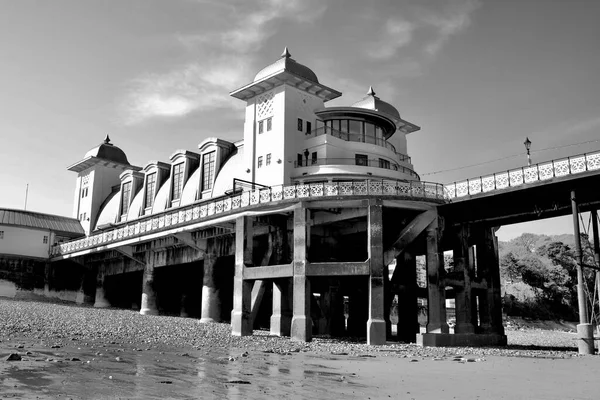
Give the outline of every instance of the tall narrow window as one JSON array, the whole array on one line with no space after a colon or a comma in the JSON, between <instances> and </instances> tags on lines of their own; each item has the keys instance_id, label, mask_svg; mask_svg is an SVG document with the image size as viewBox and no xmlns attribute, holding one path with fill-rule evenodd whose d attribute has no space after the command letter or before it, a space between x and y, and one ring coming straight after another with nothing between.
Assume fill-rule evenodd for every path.
<instances>
[{"instance_id":1,"label":"tall narrow window","mask_svg":"<svg viewBox=\"0 0 600 400\"><path fill-rule=\"evenodd\" d=\"M4 239L4 231L0 231L0 239Z\"/></svg>"},{"instance_id":2,"label":"tall narrow window","mask_svg":"<svg viewBox=\"0 0 600 400\"><path fill-rule=\"evenodd\" d=\"M202 191L207 190L213 188L213 183L215 172L216 153L214 151L203 155L203 170Z\"/></svg>"},{"instance_id":3,"label":"tall narrow window","mask_svg":"<svg viewBox=\"0 0 600 400\"><path fill-rule=\"evenodd\" d=\"M355 156L355 161L356 165L364 166L368 166L368 157L367 155L357 154Z\"/></svg>"},{"instance_id":4,"label":"tall narrow window","mask_svg":"<svg viewBox=\"0 0 600 400\"><path fill-rule=\"evenodd\" d=\"M390 169L390 162L391 161L380 158L379 159L379 167L381 168Z\"/></svg>"},{"instance_id":5,"label":"tall narrow window","mask_svg":"<svg viewBox=\"0 0 600 400\"><path fill-rule=\"evenodd\" d=\"M302 154L297 154L297 166L299 167L303 166L303 158Z\"/></svg>"},{"instance_id":6,"label":"tall narrow window","mask_svg":"<svg viewBox=\"0 0 600 400\"><path fill-rule=\"evenodd\" d=\"M45 235L43 237L43 244L47 244L48 242L48 237L49 236Z\"/></svg>"},{"instance_id":7,"label":"tall narrow window","mask_svg":"<svg viewBox=\"0 0 600 400\"><path fill-rule=\"evenodd\" d=\"M313 152L311 156L312 165L316 165L317 163L317 152Z\"/></svg>"},{"instance_id":8,"label":"tall narrow window","mask_svg":"<svg viewBox=\"0 0 600 400\"><path fill-rule=\"evenodd\" d=\"M156 180L157 174L153 173L149 175L148 174L146 183L145 202L145 206L146 208L151 207L153 206L154 198L154 193L156 185Z\"/></svg>"},{"instance_id":9,"label":"tall narrow window","mask_svg":"<svg viewBox=\"0 0 600 400\"><path fill-rule=\"evenodd\" d=\"M173 167L173 191L172 200L176 200L180 198L183 186L184 163L179 163Z\"/></svg>"},{"instance_id":10,"label":"tall narrow window","mask_svg":"<svg viewBox=\"0 0 600 400\"><path fill-rule=\"evenodd\" d=\"M312 129L311 124L311 122L307 121L306 124L306 134L310 134Z\"/></svg>"},{"instance_id":11,"label":"tall narrow window","mask_svg":"<svg viewBox=\"0 0 600 400\"><path fill-rule=\"evenodd\" d=\"M261 156L259 156L257 162L257 168L261 168L262 166L263 161L263 157Z\"/></svg>"},{"instance_id":12,"label":"tall narrow window","mask_svg":"<svg viewBox=\"0 0 600 400\"><path fill-rule=\"evenodd\" d=\"M270 118L267 118L267 123L266 121L267 126L266 129L267 131L271 131L272 129L272 117L268 117Z\"/></svg>"},{"instance_id":13,"label":"tall narrow window","mask_svg":"<svg viewBox=\"0 0 600 400\"><path fill-rule=\"evenodd\" d=\"M258 133L261 134L263 133L264 126L263 125L263 121L259 121L258 124Z\"/></svg>"},{"instance_id":14,"label":"tall narrow window","mask_svg":"<svg viewBox=\"0 0 600 400\"><path fill-rule=\"evenodd\" d=\"M271 153L268 153L266 156L266 164L267 166L270 165L271 161Z\"/></svg>"},{"instance_id":15,"label":"tall narrow window","mask_svg":"<svg viewBox=\"0 0 600 400\"><path fill-rule=\"evenodd\" d=\"M121 205L121 215L124 215L128 213L129 207L129 200L131 192L131 188L132 182L128 182L123 184L122 194ZM84 214L84 218L85 220L85 216Z\"/></svg>"},{"instance_id":16,"label":"tall narrow window","mask_svg":"<svg viewBox=\"0 0 600 400\"><path fill-rule=\"evenodd\" d=\"M300 118L298 118L297 123L297 130L299 131L303 131L303 120Z\"/></svg>"}]
</instances>

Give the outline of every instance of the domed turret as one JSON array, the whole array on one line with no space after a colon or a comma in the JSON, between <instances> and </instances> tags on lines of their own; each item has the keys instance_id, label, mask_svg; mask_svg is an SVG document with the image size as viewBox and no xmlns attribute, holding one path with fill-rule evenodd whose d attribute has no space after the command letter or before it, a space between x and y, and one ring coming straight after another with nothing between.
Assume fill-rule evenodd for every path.
<instances>
[{"instance_id":1,"label":"domed turret","mask_svg":"<svg viewBox=\"0 0 600 400\"><path fill-rule=\"evenodd\" d=\"M297 62L291 58L291 55L286 47L278 60L259 71L255 77L253 82L257 82L276 73L286 71L295 75L313 82L318 83L318 79L315 73L309 68Z\"/></svg>"},{"instance_id":2,"label":"domed turret","mask_svg":"<svg viewBox=\"0 0 600 400\"><path fill-rule=\"evenodd\" d=\"M86 159L89 157L94 157L113 162L121 164L130 165L125 154L120 148L110 143L110 139L108 133L103 142L99 145L95 147L90 150L85 154L84 159Z\"/></svg>"},{"instance_id":3,"label":"domed turret","mask_svg":"<svg viewBox=\"0 0 600 400\"><path fill-rule=\"evenodd\" d=\"M303 91L318 97L324 101L328 101L341 96L341 93L320 83L315 73L308 67L295 61L286 47L281 55L279 59L260 70L256 75L251 83L240 88L230 93L230 95L241 100L248 100L281 85L286 83Z\"/></svg>"},{"instance_id":4,"label":"domed turret","mask_svg":"<svg viewBox=\"0 0 600 400\"><path fill-rule=\"evenodd\" d=\"M361 108L370 109L381 112L387 114L396 120L400 120L401 118L399 111L393 106L377 97L371 85L366 97L352 105L353 107L357 107Z\"/></svg>"}]
</instances>

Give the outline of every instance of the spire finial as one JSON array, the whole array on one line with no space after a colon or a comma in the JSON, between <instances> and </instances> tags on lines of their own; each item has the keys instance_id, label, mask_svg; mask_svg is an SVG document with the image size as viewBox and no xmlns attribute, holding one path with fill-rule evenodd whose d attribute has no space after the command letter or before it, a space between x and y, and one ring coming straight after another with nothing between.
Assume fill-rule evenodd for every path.
<instances>
[{"instance_id":1,"label":"spire finial","mask_svg":"<svg viewBox=\"0 0 600 400\"><path fill-rule=\"evenodd\" d=\"M110 138L108 134L106 134L106 136L104 140L105 145L106 144L110 144Z\"/></svg>"},{"instance_id":2,"label":"spire finial","mask_svg":"<svg viewBox=\"0 0 600 400\"><path fill-rule=\"evenodd\" d=\"M376 93L374 91L372 87L373 86L369 86L369 89L367 95L371 96L375 96Z\"/></svg>"},{"instance_id":3,"label":"spire finial","mask_svg":"<svg viewBox=\"0 0 600 400\"><path fill-rule=\"evenodd\" d=\"M282 58L290 58L291 56L291 55L288 50L287 45L284 49L283 53L281 55Z\"/></svg>"}]
</instances>

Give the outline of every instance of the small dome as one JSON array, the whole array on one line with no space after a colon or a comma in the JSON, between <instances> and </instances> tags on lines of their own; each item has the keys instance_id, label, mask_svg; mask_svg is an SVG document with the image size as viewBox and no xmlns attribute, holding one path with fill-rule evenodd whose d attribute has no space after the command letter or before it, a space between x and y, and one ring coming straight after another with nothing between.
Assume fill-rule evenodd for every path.
<instances>
[{"instance_id":1,"label":"small dome","mask_svg":"<svg viewBox=\"0 0 600 400\"><path fill-rule=\"evenodd\" d=\"M130 165L125 154L121 149L111 143L108 134L103 143L92 149L87 152L84 159L90 157L95 157L121 164Z\"/></svg>"},{"instance_id":2,"label":"small dome","mask_svg":"<svg viewBox=\"0 0 600 400\"><path fill-rule=\"evenodd\" d=\"M297 62L291 58L291 55L286 47L280 58L278 60L259 71L253 80L256 82L277 72L287 71L312 82L319 83L317 76L311 69Z\"/></svg>"},{"instance_id":3,"label":"small dome","mask_svg":"<svg viewBox=\"0 0 600 400\"><path fill-rule=\"evenodd\" d=\"M401 119L400 113L395 107L376 96L374 91L372 87L370 87L366 97L352 105L354 107L376 110L377 111L387 114L395 119Z\"/></svg>"}]
</instances>

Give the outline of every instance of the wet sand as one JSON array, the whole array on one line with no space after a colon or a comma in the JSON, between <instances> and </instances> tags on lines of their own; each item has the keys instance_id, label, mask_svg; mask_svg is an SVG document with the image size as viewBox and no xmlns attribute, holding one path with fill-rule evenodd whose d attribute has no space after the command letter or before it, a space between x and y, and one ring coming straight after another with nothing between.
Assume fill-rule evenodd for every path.
<instances>
[{"instance_id":1,"label":"wet sand","mask_svg":"<svg viewBox=\"0 0 600 400\"><path fill-rule=\"evenodd\" d=\"M399 357L392 355L349 356L304 352L280 354L234 349L227 351L197 351L184 352L179 348L163 346L147 350L116 344L105 345L89 343L85 346L76 344L53 349L43 345L24 341L21 351L22 361L0 362L0 398L47 399L61 398L84 399L221 399L225 398L256 399L276 398L281 399L369 399L568 399L598 399L599 356L575 357L564 359L507 357L495 356L474 358L466 356L420 357ZM3 360L7 352L15 342L11 339L0 347Z\"/></svg>"},{"instance_id":2,"label":"wet sand","mask_svg":"<svg viewBox=\"0 0 600 400\"><path fill-rule=\"evenodd\" d=\"M265 332L257 332L252 337L230 338L226 324L199 324L193 320L169 317L145 317L128 310L98 310L55 304L8 302L0 302L0 399L52 399L61 398L84 399L220 399L227 398L250 399L387 399L598 399L600 356L578 357L571 347L572 335L565 332L544 331L508 332L509 336L519 340L536 338L544 343L566 343L568 347L552 346L531 348L524 342L504 349L442 348L435 349L395 343L379 347L319 338L308 344L293 342L288 338L269 337ZM5 361L13 352L21 357L21 361ZM99 325L106 329L99 333Z\"/></svg>"}]
</instances>

